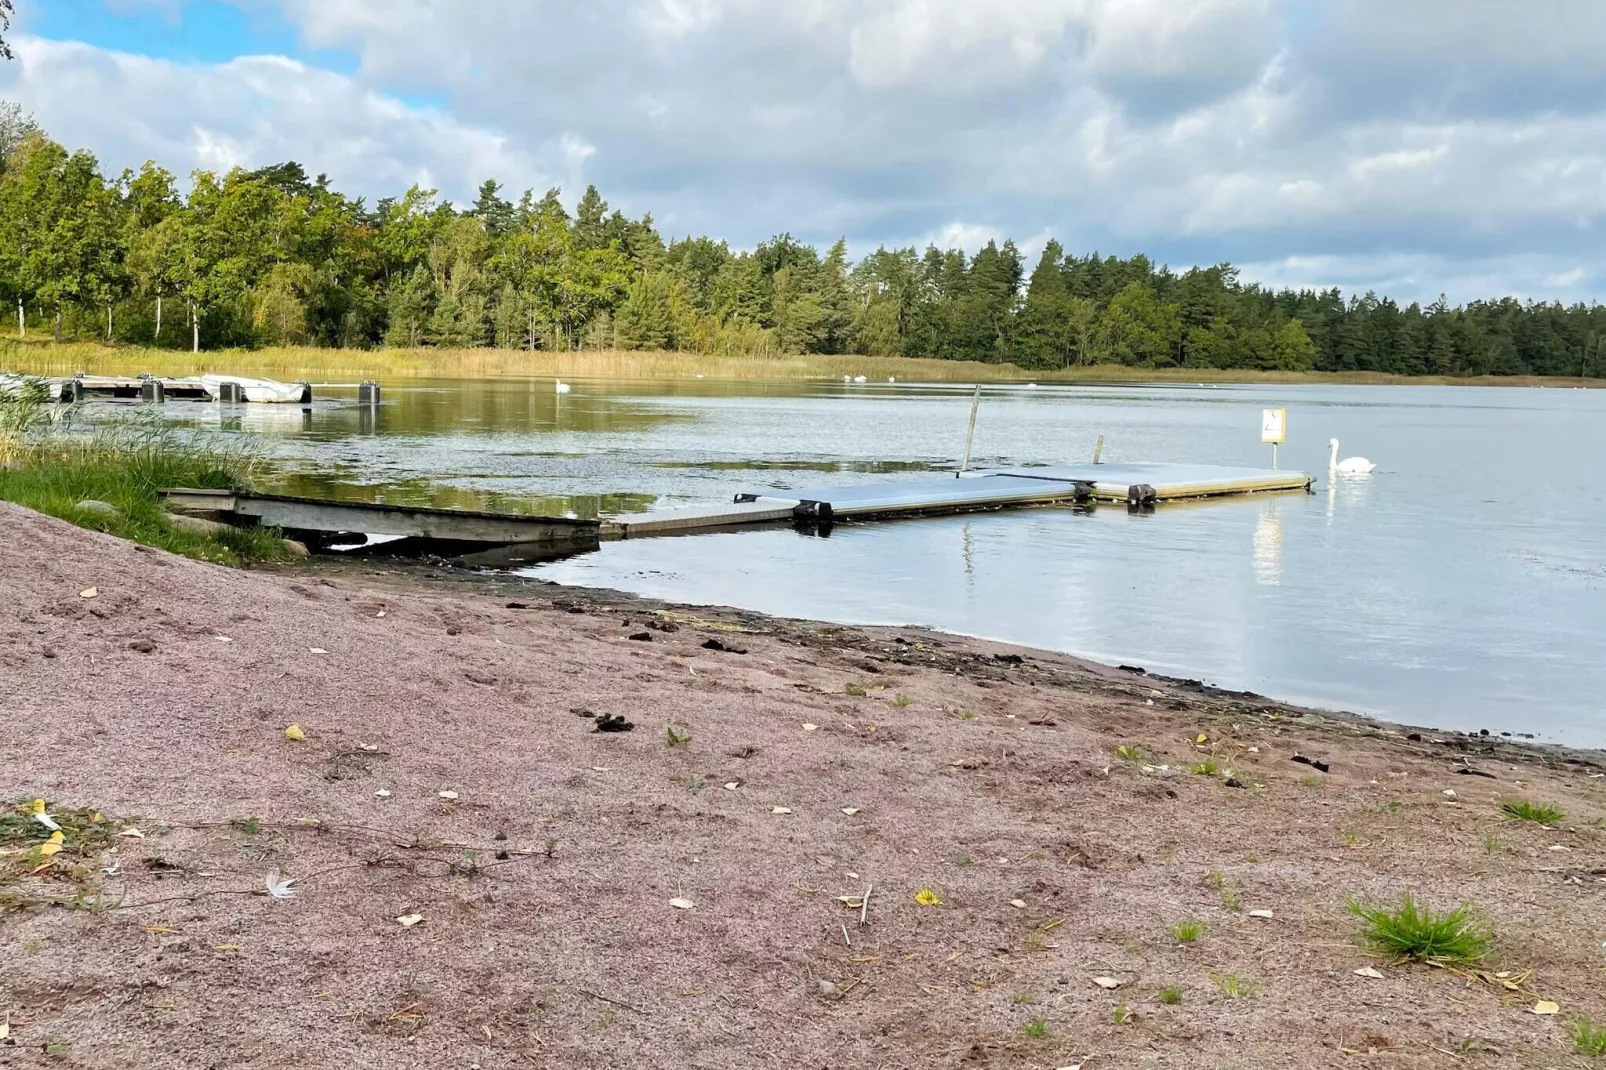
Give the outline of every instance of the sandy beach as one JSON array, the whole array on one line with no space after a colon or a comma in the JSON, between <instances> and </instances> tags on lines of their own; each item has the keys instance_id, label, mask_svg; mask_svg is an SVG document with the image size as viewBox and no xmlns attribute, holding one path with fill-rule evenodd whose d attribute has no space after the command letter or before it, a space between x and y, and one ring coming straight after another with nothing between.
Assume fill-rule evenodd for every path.
<instances>
[{"instance_id":1,"label":"sandy beach","mask_svg":"<svg viewBox=\"0 0 1606 1070\"><path fill-rule=\"evenodd\" d=\"M1588 1067L1569 1030L1580 1019L1606 1020L1606 768L1596 755L1361 721L1051 654L914 630L845 628L365 561L245 573L164 554L0 503L0 800L7 818L0 877L0 1067L717 1068ZM1475 971L1393 962L1364 948L1350 901L1396 902L1405 891L1440 909L1468 902L1495 933L1495 953ZM1557 806L1566 819L1546 825L1506 818L1499 804L1514 797ZM68 830L62 851L39 856L32 799Z\"/></svg>"}]
</instances>

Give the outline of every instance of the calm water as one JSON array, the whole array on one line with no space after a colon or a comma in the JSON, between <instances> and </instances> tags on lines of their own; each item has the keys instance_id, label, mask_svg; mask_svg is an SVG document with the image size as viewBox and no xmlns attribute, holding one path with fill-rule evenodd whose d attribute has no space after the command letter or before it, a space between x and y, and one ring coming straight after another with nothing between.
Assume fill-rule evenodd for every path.
<instances>
[{"instance_id":1,"label":"calm water","mask_svg":"<svg viewBox=\"0 0 1606 1070\"><path fill-rule=\"evenodd\" d=\"M663 598L854 623L918 624L1071 652L1289 699L1440 727L1535 732L1543 739L1606 747L1606 496L1597 470L1606 453L1606 391L1414 387L988 388L976 433L977 465L1087 460L1101 432L1107 458L1265 465L1270 452L1257 441L1261 408L1287 406L1291 434L1280 463L1320 474L1317 493L1165 506L1146 516L1119 507L1055 508L839 527L826 539L785 529L608 544L599 552L529 570L559 583L613 587ZM737 490L891 479L955 467L970 403L962 387L816 384L580 383L562 397L544 380L392 384L377 417L328 401L308 412L258 407L223 428L270 433L284 466L276 481L287 490L406 502L601 515L728 499ZM1338 436L1342 456L1365 455L1380 464L1375 476L1327 485L1326 441ZM216 422L216 407L168 405L174 419Z\"/></svg>"}]
</instances>

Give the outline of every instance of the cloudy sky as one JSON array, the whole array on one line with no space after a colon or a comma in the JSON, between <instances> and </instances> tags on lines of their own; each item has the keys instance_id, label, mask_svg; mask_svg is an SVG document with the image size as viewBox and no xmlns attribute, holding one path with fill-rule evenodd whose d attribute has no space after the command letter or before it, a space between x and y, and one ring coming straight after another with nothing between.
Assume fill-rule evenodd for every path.
<instances>
[{"instance_id":1,"label":"cloudy sky","mask_svg":"<svg viewBox=\"0 0 1606 1070\"><path fill-rule=\"evenodd\" d=\"M1231 260L1265 283L1369 289L1427 302L1443 291L1457 302L1498 294L1591 301L1606 280L1606 0L223 0L18 0L14 64L0 64L0 97L21 101L58 140L96 152L109 172L153 158L178 171L294 159L371 200L419 181L461 201L487 176L516 188L595 184L629 214L651 210L668 234L709 233L746 246L783 229L822 244L845 234L856 252L881 243L976 245L1007 234L1033 252L1052 236L1074 251L1143 252L1175 266Z\"/></svg>"}]
</instances>

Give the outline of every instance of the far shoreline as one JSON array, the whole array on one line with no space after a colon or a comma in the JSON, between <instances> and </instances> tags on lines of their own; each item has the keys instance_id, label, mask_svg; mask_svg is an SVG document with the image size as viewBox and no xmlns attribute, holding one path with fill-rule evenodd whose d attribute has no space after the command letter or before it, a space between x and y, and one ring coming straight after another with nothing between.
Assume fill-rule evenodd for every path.
<instances>
[{"instance_id":1,"label":"far shoreline","mask_svg":"<svg viewBox=\"0 0 1606 1070\"><path fill-rule=\"evenodd\" d=\"M1369 372L1288 371L1111 365L1043 369L918 357L837 355L727 356L680 352L593 350L559 352L488 349L327 349L297 347L191 352L99 343L0 338L0 372L62 376L77 374L184 376L212 372L243 374L286 380L569 378L599 380L676 381L701 378L712 382L833 381L864 375L868 382L1015 384L1035 383L1098 386L1177 385L1390 385L1606 389L1606 378L1519 376L1407 376Z\"/></svg>"}]
</instances>

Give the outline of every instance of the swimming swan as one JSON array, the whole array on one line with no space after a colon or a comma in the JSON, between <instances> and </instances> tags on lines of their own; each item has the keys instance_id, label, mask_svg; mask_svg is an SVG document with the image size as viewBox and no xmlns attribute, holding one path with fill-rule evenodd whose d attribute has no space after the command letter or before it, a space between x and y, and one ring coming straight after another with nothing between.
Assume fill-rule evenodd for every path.
<instances>
[{"instance_id":1,"label":"swimming swan","mask_svg":"<svg viewBox=\"0 0 1606 1070\"><path fill-rule=\"evenodd\" d=\"M1338 457L1339 441L1335 438L1330 440L1330 472L1346 475L1363 475L1371 473L1376 467L1374 463L1364 458L1358 457L1352 457L1340 461Z\"/></svg>"},{"instance_id":2,"label":"swimming swan","mask_svg":"<svg viewBox=\"0 0 1606 1070\"><path fill-rule=\"evenodd\" d=\"M571 390L571 385L563 382L559 379L555 379L555 393L560 394L568 394Z\"/></svg>"}]
</instances>

